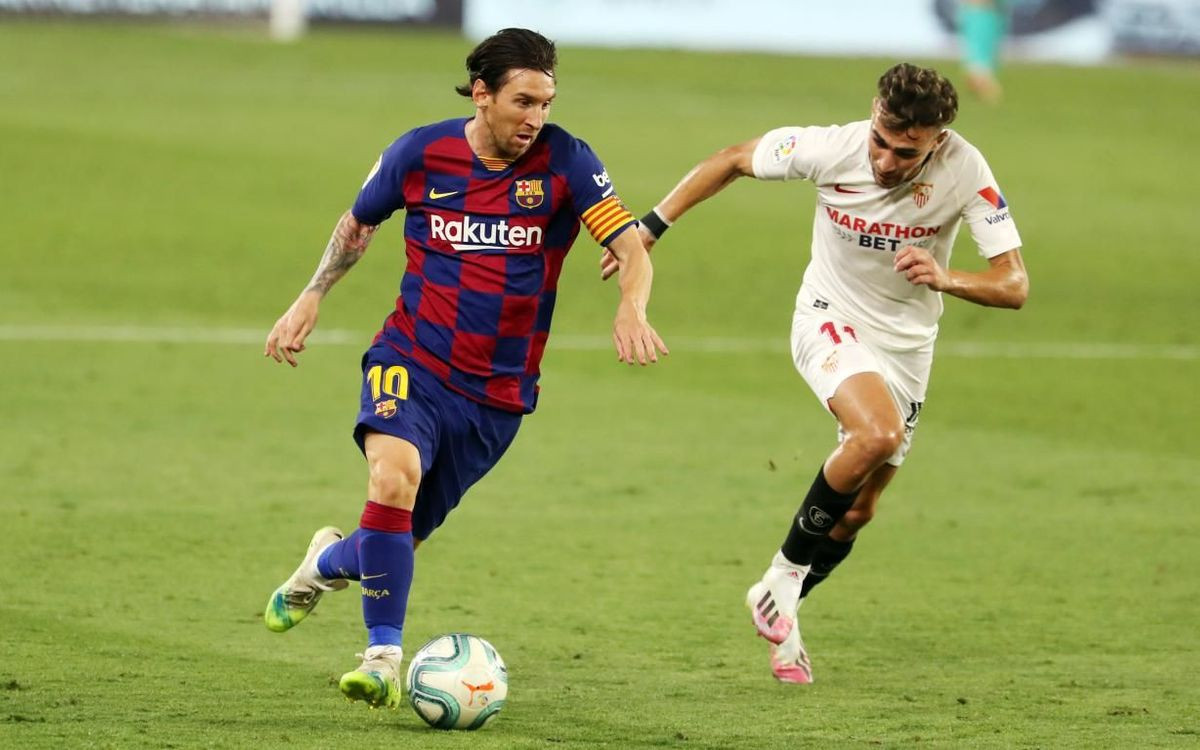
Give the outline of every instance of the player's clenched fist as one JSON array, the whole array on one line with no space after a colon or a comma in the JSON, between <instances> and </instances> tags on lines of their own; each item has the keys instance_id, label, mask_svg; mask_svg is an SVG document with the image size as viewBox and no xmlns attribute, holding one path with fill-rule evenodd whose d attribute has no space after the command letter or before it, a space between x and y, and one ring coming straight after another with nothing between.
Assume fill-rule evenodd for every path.
<instances>
[{"instance_id":1,"label":"player's clenched fist","mask_svg":"<svg viewBox=\"0 0 1200 750\"><path fill-rule=\"evenodd\" d=\"M901 249L897 254L894 261L894 267L897 272L903 273L908 281L913 284L926 286L936 291L944 291L948 288L949 275L945 269L937 262L929 251L924 248L910 245Z\"/></svg>"}]
</instances>

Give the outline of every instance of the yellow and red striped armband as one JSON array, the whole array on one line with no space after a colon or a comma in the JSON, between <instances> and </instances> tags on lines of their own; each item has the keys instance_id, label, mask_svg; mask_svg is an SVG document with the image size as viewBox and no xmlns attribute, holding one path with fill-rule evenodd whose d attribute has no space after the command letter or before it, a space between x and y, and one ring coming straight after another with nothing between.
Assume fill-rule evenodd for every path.
<instances>
[{"instance_id":1,"label":"yellow and red striped armband","mask_svg":"<svg viewBox=\"0 0 1200 750\"><path fill-rule=\"evenodd\" d=\"M616 195L610 195L582 213L581 219L597 243L602 244L616 231L635 220L633 216Z\"/></svg>"}]
</instances>

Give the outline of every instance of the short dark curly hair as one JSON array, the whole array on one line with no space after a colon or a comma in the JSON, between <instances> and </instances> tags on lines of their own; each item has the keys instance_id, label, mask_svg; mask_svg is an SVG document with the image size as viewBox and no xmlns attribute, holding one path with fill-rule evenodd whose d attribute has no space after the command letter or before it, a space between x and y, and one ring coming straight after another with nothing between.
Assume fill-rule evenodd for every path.
<instances>
[{"instance_id":1,"label":"short dark curly hair","mask_svg":"<svg viewBox=\"0 0 1200 750\"><path fill-rule=\"evenodd\" d=\"M900 63L887 70L878 80L878 95L882 108L879 117L881 126L893 131L903 131L915 126L941 128L953 122L957 114L958 104L958 95L952 83L934 69L921 67L908 63Z\"/></svg>"},{"instance_id":2,"label":"short dark curly hair","mask_svg":"<svg viewBox=\"0 0 1200 750\"><path fill-rule=\"evenodd\" d=\"M509 71L515 69L526 69L542 71L553 78L557 61L557 54L554 42L537 32L521 28L505 28L482 41L467 55L468 84L456 86L456 90L461 96L470 97L475 80L482 80L490 92L498 91L504 84Z\"/></svg>"}]
</instances>

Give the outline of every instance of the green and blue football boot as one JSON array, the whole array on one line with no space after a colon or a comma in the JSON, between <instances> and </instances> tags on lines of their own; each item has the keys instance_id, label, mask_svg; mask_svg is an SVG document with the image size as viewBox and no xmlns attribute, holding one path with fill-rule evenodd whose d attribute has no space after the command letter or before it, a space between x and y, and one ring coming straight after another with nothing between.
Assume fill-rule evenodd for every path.
<instances>
[{"instance_id":1,"label":"green and blue football boot","mask_svg":"<svg viewBox=\"0 0 1200 750\"><path fill-rule=\"evenodd\" d=\"M402 694L400 669L402 664L403 654L401 647L393 645L381 645L367 648L365 653L356 655L363 660L361 665L356 669L343 675L339 683L340 690L349 699L354 701L363 700L372 708L383 707L394 708L399 705Z\"/></svg>"},{"instance_id":2,"label":"green and blue football boot","mask_svg":"<svg viewBox=\"0 0 1200 750\"><path fill-rule=\"evenodd\" d=\"M329 525L318 530L313 536L303 561L289 579L272 593L264 613L264 621L268 629L275 632L284 632L303 620L315 607L324 592L345 589L350 583L344 579L324 579L317 570L317 559L328 546L342 539L344 534L338 529Z\"/></svg>"}]
</instances>

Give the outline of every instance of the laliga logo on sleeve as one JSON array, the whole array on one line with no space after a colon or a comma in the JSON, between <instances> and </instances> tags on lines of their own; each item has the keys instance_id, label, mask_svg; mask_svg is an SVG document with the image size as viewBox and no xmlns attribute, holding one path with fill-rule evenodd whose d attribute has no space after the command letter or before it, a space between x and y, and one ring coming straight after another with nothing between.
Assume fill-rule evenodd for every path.
<instances>
[{"instance_id":1,"label":"laliga logo on sleeve","mask_svg":"<svg viewBox=\"0 0 1200 750\"><path fill-rule=\"evenodd\" d=\"M797 139L795 135L789 135L787 138L781 141L774 146L772 154L774 162L779 163L791 157L795 149L797 143Z\"/></svg>"}]
</instances>

